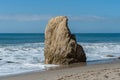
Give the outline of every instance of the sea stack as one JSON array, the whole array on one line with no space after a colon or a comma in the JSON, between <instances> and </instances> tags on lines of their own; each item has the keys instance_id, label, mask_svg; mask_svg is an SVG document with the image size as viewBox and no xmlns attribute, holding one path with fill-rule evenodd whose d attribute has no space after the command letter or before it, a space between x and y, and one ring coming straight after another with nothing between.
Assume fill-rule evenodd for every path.
<instances>
[{"instance_id":1,"label":"sea stack","mask_svg":"<svg viewBox=\"0 0 120 80\"><path fill-rule=\"evenodd\" d=\"M83 49L81 45L77 44L76 40L75 35L71 34L71 33L68 27L68 18L65 16L59 16L51 19L46 27L45 34L45 47L44 51L45 61L46 64L58 64L62 65L62 64L64 65L69 64L82 62L86 62L86 56Z\"/></svg>"}]
</instances>

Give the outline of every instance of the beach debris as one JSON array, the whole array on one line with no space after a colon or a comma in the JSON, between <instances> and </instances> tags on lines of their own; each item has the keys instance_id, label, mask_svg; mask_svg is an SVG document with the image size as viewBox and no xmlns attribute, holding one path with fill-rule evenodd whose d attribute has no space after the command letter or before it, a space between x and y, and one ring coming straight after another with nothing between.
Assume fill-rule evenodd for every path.
<instances>
[{"instance_id":1,"label":"beach debris","mask_svg":"<svg viewBox=\"0 0 120 80\"><path fill-rule=\"evenodd\" d=\"M49 22L46 28L45 33L45 47L44 51L45 61L46 64L69 64L81 62L86 62L86 56L83 49L81 45L77 44L76 40L75 35L71 34L71 33L68 27L68 18L65 16L57 16L59 17L52 18Z\"/></svg>"}]
</instances>

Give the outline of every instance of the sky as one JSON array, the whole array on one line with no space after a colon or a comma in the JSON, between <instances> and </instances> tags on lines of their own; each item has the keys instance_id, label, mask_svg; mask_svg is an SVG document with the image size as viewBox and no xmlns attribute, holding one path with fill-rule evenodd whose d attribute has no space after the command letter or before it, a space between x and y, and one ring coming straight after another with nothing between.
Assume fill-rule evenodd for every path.
<instances>
[{"instance_id":1,"label":"sky","mask_svg":"<svg viewBox=\"0 0 120 80\"><path fill-rule=\"evenodd\" d=\"M46 26L48 22L52 17L61 16L67 16L69 20L68 24L70 29L72 33L120 33L120 0L0 0L0 33L44 33L45 29Z\"/></svg>"}]
</instances>

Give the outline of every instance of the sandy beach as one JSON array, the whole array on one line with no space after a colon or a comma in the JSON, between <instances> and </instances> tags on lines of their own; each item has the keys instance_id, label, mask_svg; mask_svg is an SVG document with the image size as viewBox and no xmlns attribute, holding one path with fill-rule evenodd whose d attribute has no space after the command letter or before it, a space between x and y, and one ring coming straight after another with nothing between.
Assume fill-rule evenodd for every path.
<instances>
[{"instance_id":1,"label":"sandy beach","mask_svg":"<svg viewBox=\"0 0 120 80\"><path fill-rule=\"evenodd\" d=\"M0 77L0 80L120 80L120 66L119 62L113 62L111 63L95 64L94 65L80 66L73 67L60 69L54 70L50 70L42 72L34 72L23 74L15 75Z\"/></svg>"}]
</instances>

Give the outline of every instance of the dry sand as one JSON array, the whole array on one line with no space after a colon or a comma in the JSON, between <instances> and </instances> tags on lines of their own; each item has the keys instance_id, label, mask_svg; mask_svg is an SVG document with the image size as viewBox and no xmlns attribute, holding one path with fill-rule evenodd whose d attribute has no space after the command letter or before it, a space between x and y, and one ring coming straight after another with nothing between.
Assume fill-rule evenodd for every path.
<instances>
[{"instance_id":1,"label":"dry sand","mask_svg":"<svg viewBox=\"0 0 120 80\"><path fill-rule=\"evenodd\" d=\"M23 74L10 76L4 77L0 77L0 80L120 80L120 62L115 62L117 63L111 63L101 64L91 65L79 67L80 66L69 68L65 68L57 70L52 70L41 72L35 72Z\"/></svg>"}]
</instances>

